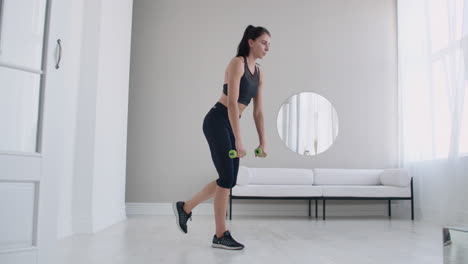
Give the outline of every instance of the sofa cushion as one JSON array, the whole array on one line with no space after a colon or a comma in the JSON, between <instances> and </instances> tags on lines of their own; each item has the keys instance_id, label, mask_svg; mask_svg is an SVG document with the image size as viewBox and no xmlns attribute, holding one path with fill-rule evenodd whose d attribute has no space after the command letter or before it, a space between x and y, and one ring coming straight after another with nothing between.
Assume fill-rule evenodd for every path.
<instances>
[{"instance_id":1,"label":"sofa cushion","mask_svg":"<svg viewBox=\"0 0 468 264\"><path fill-rule=\"evenodd\" d=\"M380 175L380 180L382 185L391 186L405 187L410 185L411 179L407 170L403 169L385 169Z\"/></svg>"},{"instance_id":2,"label":"sofa cushion","mask_svg":"<svg viewBox=\"0 0 468 264\"><path fill-rule=\"evenodd\" d=\"M321 187L309 185L248 185L244 186L236 185L232 190L232 194L235 196L244 196L267 197L318 197L322 196L322 191Z\"/></svg>"},{"instance_id":3,"label":"sofa cushion","mask_svg":"<svg viewBox=\"0 0 468 264\"><path fill-rule=\"evenodd\" d=\"M381 185L380 176L383 170L379 169L341 169L317 168L313 169L314 173L314 185Z\"/></svg>"},{"instance_id":4,"label":"sofa cushion","mask_svg":"<svg viewBox=\"0 0 468 264\"><path fill-rule=\"evenodd\" d=\"M249 184L252 185L312 185L314 182L314 175L312 169L283 168L249 168L250 175L250 179Z\"/></svg>"},{"instance_id":5,"label":"sofa cushion","mask_svg":"<svg viewBox=\"0 0 468 264\"><path fill-rule=\"evenodd\" d=\"M409 187L405 187L385 186L381 185L375 186L348 186L321 186L324 197L411 197L411 191Z\"/></svg>"}]
</instances>

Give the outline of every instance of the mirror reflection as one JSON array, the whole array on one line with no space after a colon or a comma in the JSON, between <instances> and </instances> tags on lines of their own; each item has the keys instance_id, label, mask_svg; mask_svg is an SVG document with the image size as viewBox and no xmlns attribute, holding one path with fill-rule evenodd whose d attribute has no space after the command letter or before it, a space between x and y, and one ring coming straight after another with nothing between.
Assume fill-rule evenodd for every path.
<instances>
[{"instance_id":1,"label":"mirror reflection","mask_svg":"<svg viewBox=\"0 0 468 264\"><path fill-rule=\"evenodd\" d=\"M303 155L316 155L325 151L332 145L338 133L338 117L336 111L331 103L325 98L315 93L309 92L303 92L294 95L287 99L280 108L277 118L277 127L279 135L288 148L297 153Z\"/></svg>"}]
</instances>

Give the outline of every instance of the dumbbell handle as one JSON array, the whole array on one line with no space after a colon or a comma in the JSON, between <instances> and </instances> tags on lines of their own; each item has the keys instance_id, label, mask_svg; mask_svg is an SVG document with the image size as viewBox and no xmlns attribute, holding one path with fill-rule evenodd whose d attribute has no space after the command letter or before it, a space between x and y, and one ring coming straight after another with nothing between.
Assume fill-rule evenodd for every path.
<instances>
[{"instance_id":1,"label":"dumbbell handle","mask_svg":"<svg viewBox=\"0 0 468 264\"><path fill-rule=\"evenodd\" d=\"M232 158L237 158L238 156L238 154L236 150L230 150L229 153L229 157Z\"/></svg>"},{"instance_id":2,"label":"dumbbell handle","mask_svg":"<svg viewBox=\"0 0 468 264\"><path fill-rule=\"evenodd\" d=\"M255 151L255 156L260 156L263 152L264 151L260 148L256 148Z\"/></svg>"}]
</instances>

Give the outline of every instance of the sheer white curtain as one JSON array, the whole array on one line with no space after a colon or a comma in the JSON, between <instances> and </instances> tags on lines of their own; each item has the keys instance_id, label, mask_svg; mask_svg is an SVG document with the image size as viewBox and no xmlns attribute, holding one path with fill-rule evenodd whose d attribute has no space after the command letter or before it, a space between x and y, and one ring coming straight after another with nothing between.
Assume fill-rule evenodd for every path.
<instances>
[{"instance_id":1,"label":"sheer white curtain","mask_svg":"<svg viewBox=\"0 0 468 264\"><path fill-rule=\"evenodd\" d=\"M400 155L401 165L410 169L415 179L416 203L421 216L443 223L468 223L468 209L466 205L468 169L468 23L468 0L398 0L397 14L398 26L399 105L400 143Z\"/></svg>"}]
</instances>

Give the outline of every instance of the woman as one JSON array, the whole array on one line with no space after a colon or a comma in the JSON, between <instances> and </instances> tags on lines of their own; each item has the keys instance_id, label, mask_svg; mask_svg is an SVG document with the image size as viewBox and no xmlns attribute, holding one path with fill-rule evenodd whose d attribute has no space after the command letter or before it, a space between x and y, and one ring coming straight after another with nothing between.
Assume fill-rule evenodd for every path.
<instances>
[{"instance_id":1,"label":"woman","mask_svg":"<svg viewBox=\"0 0 468 264\"><path fill-rule=\"evenodd\" d=\"M253 97L254 107L254 118L260 142L258 147L264 151L258 157L266 157L265 147L264 124L262 105L262 86L264 75L257 65L256 60L264 57L269 50L271 34L265 28L249 25L246 29L238 48L236 57L231 60L226 69L224 79L223 92L219 100L211 109L206 116L203 123L203 130L209 145L213 162L219 175L218 179L208 184L190 200L185 202L179 201L174 204L174 210L178 227L182 232L187 233L187 221L191 218L193 207L214 196L214 207L216 227L216 232L213 238L213 247L227 249L244 249L243 245L234 240L226 227L226 215L227 205L230 189L235 186L239 167L239 158L243 158L246 154L240 131L239 119ZM229 151L234 149L237 151L237 157L232 159L229 155Z\"/></svg>"}]
</instances>

